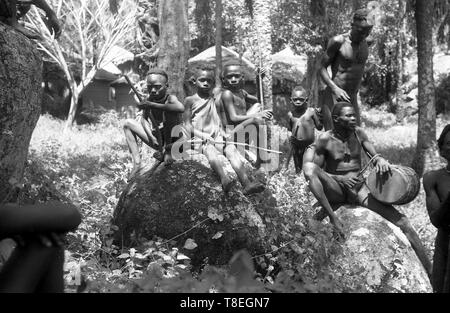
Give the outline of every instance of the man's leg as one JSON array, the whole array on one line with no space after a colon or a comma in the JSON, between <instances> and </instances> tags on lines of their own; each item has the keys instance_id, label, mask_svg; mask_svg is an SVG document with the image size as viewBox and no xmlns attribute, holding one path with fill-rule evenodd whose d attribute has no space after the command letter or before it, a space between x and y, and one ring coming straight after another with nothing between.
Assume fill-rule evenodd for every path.
<instances>
[{"instance_id":1,"label":"man's leg","mask_svg":"<svg viewBox=\"0 0 450 313\"><path fill-rule=\"evenodd\" d=\"M435 247L433 259L432 276L431 281L434 293L444 293L444 282L447 269L448 251L448 246L449 242L448 237L448 232L447 234L441 230L438 230L437 236L435 242Z\"/></svg>"},{"instance_id":2,"label":"man's leg","mask_svg":"<svg viewBox=\"0 0 450 313\"><path fill-rule=\"evenodd\" d=\"M209 162L211 167L218 175L220 179L224 192L226 193L231 189L232 185L232 180L228 177L224 171L224 164L220 161L218 152L214 146L210 144L206 144L203 148L203 152L207 158Z\"/></svg>"},{"instance_id":3,"label":"man's leg","mask_svg":"<svg viewBox=\"0 0 450 313\"><path fill-rule=\"evenodd\" d=\"M131 173L130 172L130 177L133 177L140 168L141 161L137 141L137 136L145 143L151 147L155 149L157 148L155 144L157 141L155 137L149 138L140 121L132 119L126 119L123 125L125 136L129 149L132 155L133 165L133 169ZM148 126L149 133L150 135L150 124L147 120L143 122Z\"/></svg>"},{"instance_id":4,"label":"man's leg","mask_svg":"<svg viewBox=\"0 0 450 313\"><path fill-rule=\"evenodd\" d=\"M225 154L230 163L232 167L235 171L240 181L244 188L244 194L247 195L262 192L265 188L264 184L257 182L251 182L248 177L244 165L239 157L239 153L236 149L234 145L230 144L225 147Z\"/></svg>"},{"instance_id":5,"label":"man's leg","mask_svg":"<svg viewBox=\"0 0 450 313\"><path fill-rule=\"evenodd\" d=\"M415 252L425 269L431 280L431 263L427 256L425 249L419 237L413 228L406 216L402 214L391 205L384 204L375 199L370 193L370 192L365 184L358 193L358 200L360 204L375 212L393 224L401 229L406 236Z\"/></svg>"},{"instance_id":6,"label":"man's leg","mask_svg":"<svg viewBox=\"0 0 450 313\"><path fill-rule=\"evenodd\" d=\"M345 195L337 182L323 170L318 166L314 163L310 162L306 162L303 167L304 174L306 179L309 183L309 188L325 211L329 216L329 212L334 212L331 204L337 204L344 203L345 199Z\"/></svg>"},{"instance_id":7,"label":"man's leg","mask_svg":"<svg viewBox=\"0 0 450 313\"><path fill-rule=\"evenodd\" d=\"M354 109L357 122L357 125L360 126L361 124L361 119L360 108L357 99L357 93L355 94L351 94L350 96L352 105Z\"/></svg>"},{"instance_id":8,"label":"man's leg","mask_svg":"<svg viewBox=\"0 0 450 313\"><path fill-rule=\"evenodd\" d=\"M332 116L331 112L334 105L334 98L331 90L328 86L324 91L323 93L322 102L322 109L323 119L324 131L329 130L333 128L333 123Z\"/></svg>"}]
</instances>

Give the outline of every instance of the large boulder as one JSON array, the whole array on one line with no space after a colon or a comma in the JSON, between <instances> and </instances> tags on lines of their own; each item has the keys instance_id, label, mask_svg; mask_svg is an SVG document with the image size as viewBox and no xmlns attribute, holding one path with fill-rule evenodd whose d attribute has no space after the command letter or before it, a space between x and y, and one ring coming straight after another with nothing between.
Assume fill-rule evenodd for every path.
<instances>
[{"instance_id":1,"label":"large boulder","mask_svg":"<svg viewBox=\"0 0 450 313\"><path fill-rule=\"evenodd\" d=\"M224 194L218 177L212 172L206 159L203 155L196 155L194 160L176 162L169 166L161 165L157 168L146 169L139 174L135 180L131 181L123 192L114 213L113 224L120 228L116 233L117 241L126 246L134 245L157 236L167 240L173 239L180 248L187 247L182 251L191 258L193 264L199 264L207 257L210 264L226 264L237 249L246 248L251 253L263 253L263 236L265 228L263 220L254 204L243 194L241 185L237 182L228 194ZM226 165L226 170L230 176L236 177L230 166Z\"/></svg>"},{"instance_id":2,"label":"large boulder","mask_svg":"<svg viewBox=\"0 0 450 313\"><path fill-rule=\"evenodd\" d=\"M400 229L377 214L365 208L359 207L347 207L338 209L337 214L347 229L347 237L338 253L331 255L330 263L331 270L339 276L334 278L337 284L343 284L342 289L353 292L357 291L364 292L399 292L403 293L420 292L431 292L432 290L428 277L422 265L406 237Z\"/></svg>"}]
</instances>

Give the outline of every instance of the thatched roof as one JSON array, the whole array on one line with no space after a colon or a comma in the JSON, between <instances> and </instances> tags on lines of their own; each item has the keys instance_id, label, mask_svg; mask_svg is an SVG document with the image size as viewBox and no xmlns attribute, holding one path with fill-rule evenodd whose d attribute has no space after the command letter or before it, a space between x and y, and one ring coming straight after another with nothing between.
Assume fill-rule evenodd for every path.
<instances>
[{"instance_id":1,"label":"thatched roof","mask_svg":"<svg viewBox=\"0 0 450 313\"><path fill-rule=\"evenodd\" d=\"M283 50L271 56L273 64L272 67L273 78L280 81L282 83L285 81L289 81L294 82L298 84L302 82L307 68L307 57L304 55L301 56L294 53L291 48L288 47Z\"/></svg>"},{"instance_id":2,"label":"thatched roof","mask_svg":"<svg viewBox=\"0 0 450 313\"><path fill-rule=\"evenodd\" d=\"M101 80L114 81L118 79L123 72L117 67L117 65L134 60L134 54L125 49L118 46L113 46L108 52L96 73L93 79Z\"/></svg>"},{"instance_id":3,"label":"thatched roof","mask_svg":"<svg viewBox=\"0 0 450 313\"><path fill-rule=\"evenodd\" d=\"M239 61L244 69L244 76L247 81L255 81L255 76L256 66L250 61L244 57L240 57L238 53L229 48L223 47L222 45L222 62L225 63L231 60ZM188 60L188 72L186 77L190 77L194 73L196 69L206 65L214 67L216 58L215 46L213 46L193 57Z\"/></svg>"}]
</instances>

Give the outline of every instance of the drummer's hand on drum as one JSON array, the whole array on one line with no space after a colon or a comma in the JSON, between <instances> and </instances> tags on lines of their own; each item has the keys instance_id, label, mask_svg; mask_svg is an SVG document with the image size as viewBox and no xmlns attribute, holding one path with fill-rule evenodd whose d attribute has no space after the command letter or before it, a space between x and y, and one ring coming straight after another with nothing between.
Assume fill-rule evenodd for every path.
<instances>
[{"instance_id":1,"label":"drummer's hand on drum","mask_svg":"<svg viewBox=\"0 0 450 313\"><path fill-rule=\"evenodd\" d=\"M376 161L376 172L382 174L387 173L385 172L390 172L390 166L389 162L385 159L381 157L378 157Z\"/></svg>"}]
</instances>

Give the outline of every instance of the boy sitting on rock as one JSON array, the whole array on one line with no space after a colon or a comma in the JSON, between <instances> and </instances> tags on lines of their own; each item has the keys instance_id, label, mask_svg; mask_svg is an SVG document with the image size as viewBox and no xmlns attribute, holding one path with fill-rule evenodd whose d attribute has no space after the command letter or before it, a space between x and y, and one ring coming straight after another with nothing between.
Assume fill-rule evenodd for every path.
<instances>
[{"instance_id":1,"label":"boy sitting on rock","mask_svg":"<svg viewBox=\"0 0 450 313\"><path fill-rule=\"evenodd\" d=\"M232 183L224 171L224 166L219 158L219 154L224 150L226 156L230 162L244 188L243 193L247 195L260 192L264 190L264 185L258 182L251 182L235 147L233 144L226 144L224 149L223 131L220 119L216 109L215 100L211 93L214 83L214 71L210 69L204 68L198 70L194 79L193 79L197 89L197 93L185 99L185 111L184 120L187 132L190 134L189 137L196 137L203 140L202 150L203 154L207 157L213 170L219 175L224 192L226 193L231 189Z\"/></svg>"},{"instance_id":2,"label":"boy sitting on rock","mask_svg":"<svg viewBox=\"0 0 450 313\"><path fill-rule=\"evenodd\" d=\"M171 149L172 145L178 138L172 137L172 128L182 122L181 114L184 112L184 105L178 100L176 96L167 93L168 86L168 76L165 71L158 69L152 69L148 72L147 79L147 88L149 95L148 100L141 103L137 106L144 111L143 112L140 122L134 119L127 119L123 126L127 143L133 159L133 169L129 177L133 177L141 167L141 161L137 141L137 136L147 145L157 150L161 148L163 155L159 153L155 153L155 157L161 162L170 163L173 161L171 154ZM156 135L158 131L162 134L162 142L158 142ZM152 114L157 125L153 125L149 118L150 114Z\"/></svg>"}]
</instances>

